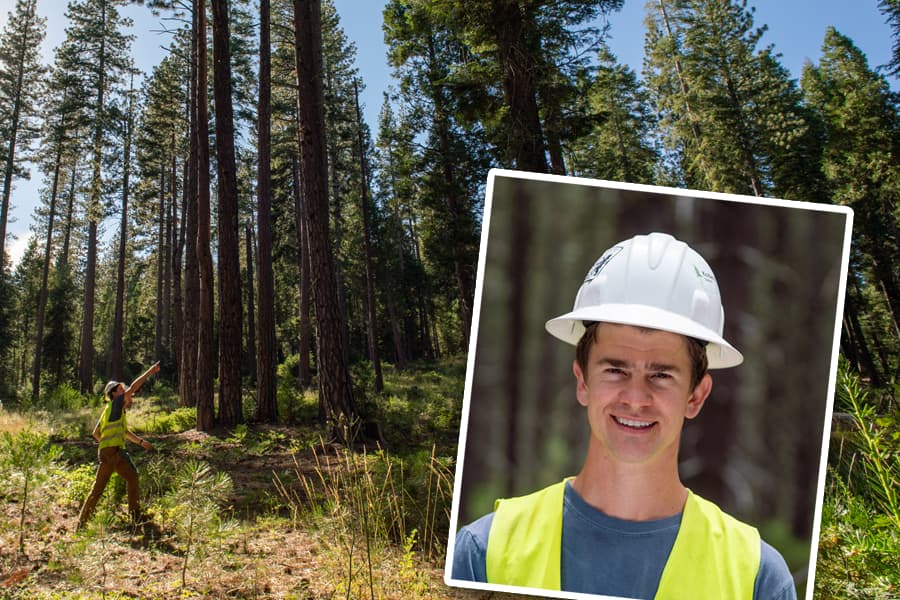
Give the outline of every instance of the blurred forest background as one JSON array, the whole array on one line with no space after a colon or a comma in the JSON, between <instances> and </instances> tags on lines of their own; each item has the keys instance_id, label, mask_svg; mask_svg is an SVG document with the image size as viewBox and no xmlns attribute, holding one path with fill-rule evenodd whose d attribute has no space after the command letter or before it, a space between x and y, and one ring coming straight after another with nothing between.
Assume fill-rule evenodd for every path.
<instances>
[{"instance_id":1,"label":"blurred forest background","mask_svg":"<svg viewBox=\"0 0 900 600\"><path fill-rule=\"evenodd\" d=\"M471 521L490 509L494 498L522 495L580 471L590 434L584 410L576 401L572 367L574 348L545 333L544 322L569 310L588 269L607 248L634 235L658 231L669 232L704 255L716 276L725 308L725 337L744 354L745 362L738 368L713 371L713 392L698 418L685 422L679 468L685 484L700 495L715 499L725 510L770 532L780 550L792 558L794 572L807 568L823 440L831 428L825 417L835 344L838 294L848 216L832 211L806 209L562 182L523 179L512 172L495 172L487 221L487 248L478 325L460 504L460 525ZM805 541L806 551L800 553L790 537Z\"/></svg>"},{"instance_id":2,"label":"blurred forest background","mask_svg":"<svg viewBox=\"0 0 900 600\"><path fill-rule=\"evenodd\" d=\"M646 3L645 61L640 74L620 63L605 43L604 15L622 8L623 0L388 0L381 23L397 85L384 99L377 127L370 129L359 116L357 55L331 0L148 0L137 3L164 16L173 30L168 55L149 73L137 73L129 57L122 0L72 0L64 6L70 26L48 65L39 56L46 23L34 12L38 0L17 0L0 35L0 394L4 415L18 413L48 429L52 415L96 405L105 379L130 379L158 357L163 363L160 389L198 432L231 432L241 425L311 427L346 447L404 436L451 463L461 398L442 398L426 406L421 389L409 393L422 404L394 420L386 377L452 367L468 349L485 183L490 167L495 167L851 206L856 215L840 346L844 360L837 407L848 427L833 444L820 545L821 593L888 594L900 581L894 557L900 552L896 388L900 369L898 196L900 192L898 99L884 77L900 70L900 5L892 0L853 10L878 10L892 27L896 54L890 65L871 65L853 41L832 26L822 33L821 59L793 79L744 0L662 0ZM808 497L756 466L768 452L798 490L814 479L817 415L777 415L753 409L775 398L815 399L825 373L783 373L794 352L826 353L822 339L802 343L784 323L809 324L828 310L835 260L812 255L811 249L830 248L828 228L781 211L724 219L676 201L611 213L599 232L562 235L594 214L560 210L545 195L508 191L529 208L502 219L520 253L496 257L510 295L559 272L559 282L488 326L504 337L523 336L532 311L543 319L566 310L582 273L610 242L656 224L697 243L719 273L749 273L725 286L731 323L756 379L723 373L707 417L726 428L746 418L769 430L765 436L721 430L721 440L692 431L685 443L702 457L734 435L720 468L699 457L685 465L700 490L726 494L741 511L776 516L789 539L809 533ZM513 380L497 407L516 401L566 404L567 366L556 348L539 343L498 359L479 377L494 387L526 365L524 352L548 354L537 369ZM10 262L6 223L24 177L40 178L40 202L31 219L34 234L20 261ZM406 433L434 406L440 407L432 445ZM531 271L539 246L560 239L558 258ZM510 423L491 433L505 443L497 461L512 453ZM809 303L780 308L777 298L793 294ZM558 440L544 448L553 457L567 453ZM524 484L518 472L503 478L503 487ZM84 437L52 430L55 441Z\"/></svg>"}]
</instances>

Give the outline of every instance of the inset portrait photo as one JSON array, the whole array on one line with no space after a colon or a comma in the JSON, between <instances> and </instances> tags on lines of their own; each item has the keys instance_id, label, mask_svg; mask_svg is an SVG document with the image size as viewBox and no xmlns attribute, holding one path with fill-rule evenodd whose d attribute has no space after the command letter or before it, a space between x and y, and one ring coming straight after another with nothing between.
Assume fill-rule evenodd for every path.
<instances>
[{"instance_id":1,"label":"inset portrait photo","mask_svg":"<svg viewBox=\"0 0 900 600\"><path fill-rule=\"evenodd\" d=\"M488 180L445 576L448 585L565 598L715 598L792 599L811 595L824 484L853 214L845 207L507 171L492 170Z\"/></svg>"}]
</instances>

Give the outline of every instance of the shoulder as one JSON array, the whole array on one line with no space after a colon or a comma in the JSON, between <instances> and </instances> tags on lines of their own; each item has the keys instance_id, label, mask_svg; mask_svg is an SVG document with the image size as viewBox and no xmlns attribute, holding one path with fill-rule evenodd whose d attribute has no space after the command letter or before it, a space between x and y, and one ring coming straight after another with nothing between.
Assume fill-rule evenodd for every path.
<instances>
[{"instance_id":1,"label":"shoulder","mask_svg":"<svg viewBox=\"0 0 900 600\"><path fill-rule=\"evenodd\" d=\"M486 582L486 554L487 544L494 513L490 513L461 528L457 533L455 538L453 559L452 578L462 580Z\"/></svg>"},{"instance_id":2,"label":"shoulder","mask_svg":"<svg viewBox=\"0 0 900 600\"><path fill-rule=\"evenodd\" d=\"M784 558L776 549L761 539L760 565L754 589L754 600L795 600L797 596L793 578Z\"/></svg>"},{"instance_id":3,"label":"shoulder","mask_svg":"<svg viewBox=\"0 0 900 600\"><path fill-rule=\"evenodd\" d=\"M461 547L459 542L462 541L462 549L468 551L479 551L485 553L491 526L493 521L494 513L490 513L461 528L458 532L456 538L457 543L456 548L456 552L460 551Z\"/></svg>"}]
</instances>

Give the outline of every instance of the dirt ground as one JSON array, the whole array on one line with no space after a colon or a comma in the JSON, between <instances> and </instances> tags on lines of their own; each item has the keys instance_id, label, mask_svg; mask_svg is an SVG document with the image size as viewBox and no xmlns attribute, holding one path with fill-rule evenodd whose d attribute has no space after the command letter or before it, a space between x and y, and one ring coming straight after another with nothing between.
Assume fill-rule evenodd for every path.
<instances>
[{"instance_id":1,"label":"dirt ground","mask_svg":"<svg viewBox=\"0 0 900 600\"><path fill-rule=\"evenodd\" d=\"M442 560L431 562L416 555L405 563L401 548L382 548L373 565L372 586L363 572L367 567L356 548L352 564L328 526L293 524L289 519L270 516L277 498L272 473L315 473L338 455L327 446L295 454L279 446L258 454L241 453L235 443L192 430L180 434L147 435L159 452L177 463L182 457L197 456L230 475L235 486L231 502L237 526L204 549L204 558L191 557L182 587L185 548L174 532L153 522L135 528L120 518L100 532L96 523L85 532L76 532L78 503L35 506L26 514L24 552L18 552L19 503L8 503L0 509L0 598L294 598L304 600L340 598L488 598L491 594L445 587L442 580ZM90 457L96 448L87 441L64 440L66 457ZM134 450L138 462L148 459ZM265 511L254 503L269 504Z\"/></svg>"}]
</instances>

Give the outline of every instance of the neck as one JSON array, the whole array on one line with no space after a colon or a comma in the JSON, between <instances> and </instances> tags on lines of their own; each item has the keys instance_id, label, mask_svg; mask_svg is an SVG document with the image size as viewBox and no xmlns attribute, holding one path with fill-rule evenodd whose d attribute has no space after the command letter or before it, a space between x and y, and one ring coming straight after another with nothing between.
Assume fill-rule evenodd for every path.
<instances>
[{"instance_id":1,"label":"neck","mask_svg":"<svg viewBox=\"0 0 900 600\"><path fill-rule=\"evenodd\" d=\"M659 457L659 460L646 464L624 464L614 460L592 442L583 467L572 483L574 488L586 502L609 516L625 520L642 521L660 519L680 513L683 509L688 492L680 480L677 468L677 455Z\"/></svg>"}]
</instances>

